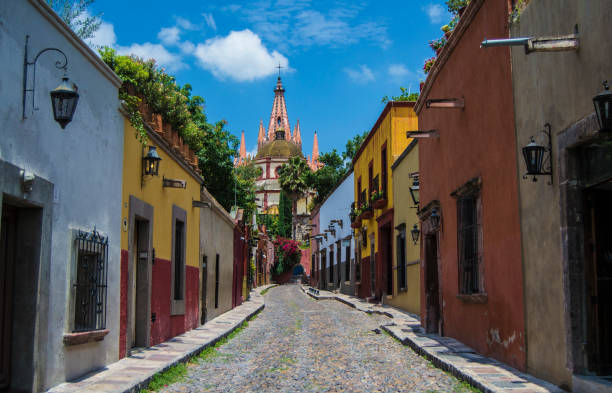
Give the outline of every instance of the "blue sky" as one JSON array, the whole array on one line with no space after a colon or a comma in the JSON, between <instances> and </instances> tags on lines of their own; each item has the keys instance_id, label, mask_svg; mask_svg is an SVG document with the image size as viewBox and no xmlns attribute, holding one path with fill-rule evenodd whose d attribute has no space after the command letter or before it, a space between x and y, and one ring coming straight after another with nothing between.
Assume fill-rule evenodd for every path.
<instances>
[{"instance_id":1,"label":"blue sky","mask_svg":"<svg viewBox=\"0 0 612 393\"><path fill-rule=\"evenodd\" d=\"M92 13L103 12L103 24L93 40L94 44L113 46L123 53L134 53L140 57L153 58L175 76L180 84L189 83L193 86L193 93L204 97L209 121L228 120L227 128L238 136L245 129L247 151L255 151L260 119L267 128L272 104L278 63L287 68L281 70L291 128L300 119L304 155L310 155L314 130L318 132L320 151L343 150L347 139L372 127L383 107L380 99L385 95L398 95L400 85L418 91L419 82L425 79L421 69L425 59L434 56L427 43L442 36L440 28L451 19L442 0L366 1L343 1L269 0L246 2L216 1L96 0L92 6Z\"/></svg>"}]
</instances>

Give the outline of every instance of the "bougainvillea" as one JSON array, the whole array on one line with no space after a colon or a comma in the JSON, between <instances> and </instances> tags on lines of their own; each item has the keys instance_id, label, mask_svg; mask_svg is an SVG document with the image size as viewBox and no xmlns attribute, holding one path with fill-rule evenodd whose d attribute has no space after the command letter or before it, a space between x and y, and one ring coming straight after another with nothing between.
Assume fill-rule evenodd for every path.
<instances>
[{"instance_id":1,"label":"bougainvillea","mask_svg":"<svg viewBox=\"0 0 612 393\"><path fill-rule=\"evenodd\" d=\"M280 237L278 237L274 242L276 256L276 260L273 269L274 273L278 275L282 274L288 271L300 261L301 257L301 252L298 242L294 240Z\"/></svg>"},{"instance_id":2,"label":"bougainvillea","mask_svg":"<svg viewBox=\"0 0 612 393\"><path fill-rule=\"evenodd\" d=\"M433 57L431 58L426 60L423 69L424 73L426 74L429 72L433 65L436 59L437 58Z\"/></svg>"}]
</instances>

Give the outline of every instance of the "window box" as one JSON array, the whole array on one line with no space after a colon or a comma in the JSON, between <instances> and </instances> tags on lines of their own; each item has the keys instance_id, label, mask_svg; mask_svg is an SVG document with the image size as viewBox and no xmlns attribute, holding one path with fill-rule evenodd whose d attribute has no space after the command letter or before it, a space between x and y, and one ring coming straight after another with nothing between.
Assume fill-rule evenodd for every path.
<instances>
[{"instance_id":1,"label":"window box","mask_svg":"<svg viewBox=\"0 0 612 393\"><path fill-rule=\"evenodd\" d=\"M361 227L362 223L360 218L358 217L357 217L354 222L351 223L351 228L356 229Z\"/></svg>"},{"instance_id":2,"label":"window box","mask_svg":"<svg viewBox=\"0 0 612 393\"><path fill-rule=\"evenodd\" d=\"M66 346L70 346L83 344L93 342L102 341L107 334L109 333L109 329L104 329L102 330L96 330L84 332L72 333L68 333L63 335L63 341Z\"/></svg>"},{"instance_id":3,"label":"window box","mask_svg":"<svg viewBox=\"0 0 612 393\"><path fill-rule=\"evenodd\" d=\"M381 198L376 200L373 202L373 207L376 209L382 209L387 206L387 199L385 198Z\"/></svg>"},{"instance_id":4,"label":"window box","mask_svg":"<svg viewBox=\"0 0 612 393\"><path fill-rule=\"evenodd\" d=\"M373 217L373 210L370 208L364 211L363 211L359 217L362 221L363 220L369 219Z\"/></svg>"}]
</instances>

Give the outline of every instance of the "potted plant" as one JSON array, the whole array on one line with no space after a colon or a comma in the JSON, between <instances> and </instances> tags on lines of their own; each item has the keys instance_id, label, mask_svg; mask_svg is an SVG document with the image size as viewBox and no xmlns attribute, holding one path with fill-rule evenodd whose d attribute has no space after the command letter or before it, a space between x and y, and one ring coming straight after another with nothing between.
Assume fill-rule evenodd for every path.
<instances>
[{"instance_id":1,"label":"potted plant","mask_svg":"<svg viewBox=\"0 0 612 393\"><path fill-rule=\"evenodd\" d=\"M369 204L362 204L361 209L360 219L363 220L369 219L373 217L373 209L371 205Z\"/></svg>"},{"instance_id":2,"label":"potted plant","mask_svg":"<svg viewBox=\"0 0 612 393\"><path fill-rule=\"evenodd\" d=\"M429 73L429 72L433 66L433 65L435 62L436 58L434 57L431 58L426 60L424 66L423 65L423 70L425 74Z\"/></svg>"},{"instance_id":3,"label":"potted plant","mask_svg":"<svg viewBox=\"0 0 612 393\"><path fill-rule=\"evenodd\" d=\"M384 208L387 204L387 200L385 195L383 191L377 191L377 190L373 192L371 197L372 203L374 209L380 209Z\"/></svg>"},{"instance_id":4,"label":"potted plant","mask_svg":"<svg viewBox=\"0 0 612 393\"><path fill-rule=\"evenodd\" d=\"M448 39L452 33L453 29L448 24L442 26L441 29L443 32L446 39L448 40Z\"/></svg>"},{"instance_id":5,"label":"potted plant","mask_svg":"<svg viewBox=\"0 0 612 393\"><path fill-rule=\"evenodd\" d=\"M446 42L446 38L441 38L437 40L433 40L429 42L429 46L436 52L436 56L437 55L441 52L447 41Z\"/></svg>"},{"instance_id":6,"label":"potted plant","mask_svg":"<svg viewBox=\"0 0 612 393\"><path fill-rule=\"evenodd\" d=\"M350 212L349 215L351 222L351 228L355 229L360 227L361 225L361 220L359 216L360 212L359 213L359 209L355 209L352 207Z\"/></svg>"}]
</instances>

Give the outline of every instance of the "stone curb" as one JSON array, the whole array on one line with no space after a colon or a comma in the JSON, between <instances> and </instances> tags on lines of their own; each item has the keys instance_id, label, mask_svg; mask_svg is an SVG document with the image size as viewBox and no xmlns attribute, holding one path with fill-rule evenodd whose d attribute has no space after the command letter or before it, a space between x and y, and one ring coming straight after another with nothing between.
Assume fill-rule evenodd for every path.
<instances>
[{"instance_id":1,"label":"stone curb","mask_svg":"<svg viewBox=\"0 0 612 393\"><path fill-rule=\"evenodd\" d=\"M307 286L302 286L303 293L317 300L336 300L360 311L370 314L381 314L393 319L393 323L380 325L382 329L404 345L408 346L418 354L430 361L437 367L449 373L486 393L517 393L540 392L561 393L566 392L552 384L521 372L496 360L483 356L456 340L446 337L441 337L435 334L426 334L421 327L419 320L394 308L366 303L358 298L342 294L337 294L326 291L320 290L318 294L311 292ZM477 369L484 371L479 373Z\"/></svg>"},{"instance_id":2,"label":"stone curb","mask_svg":"<svg viewBox=\"0 0 612 393\"><path fill-rule=\"evenodd\" d=\"M166 362L161 367L150 368L145 371L140 371L142 375L138 376L131 372L131 378L127 379L125 375L121 375L122 369L126 368L126 361L138 359L138 355L122 359L117 362L108 365L101 371L91 373L84 377L80 378L76 381L63 383L52 388L46 392L51 393L93 392L106 393L135 393L147 387L155 375L163 372L180 363L184 363L229 335L246 321L264 309L265 305L264 298L260 292L276 285L266 285L254 289L249 299L239 306L220 315L203 325L175 337L165 342L149 348L161 352L155 355L163 355L164 349L170 343L180 342L184 339L191 340L198 339L197 334L202 331L209 330L216 324L222 323L231 325L214 336L206 339L194 347L189 348ZM222 321L236 316L236 313L240 316L230 322ZM110 385L114 384L117 386L109 386L109 380L113 381ZM245 309L251 309L241 316Z\"/></svg>"}]
</instances>

